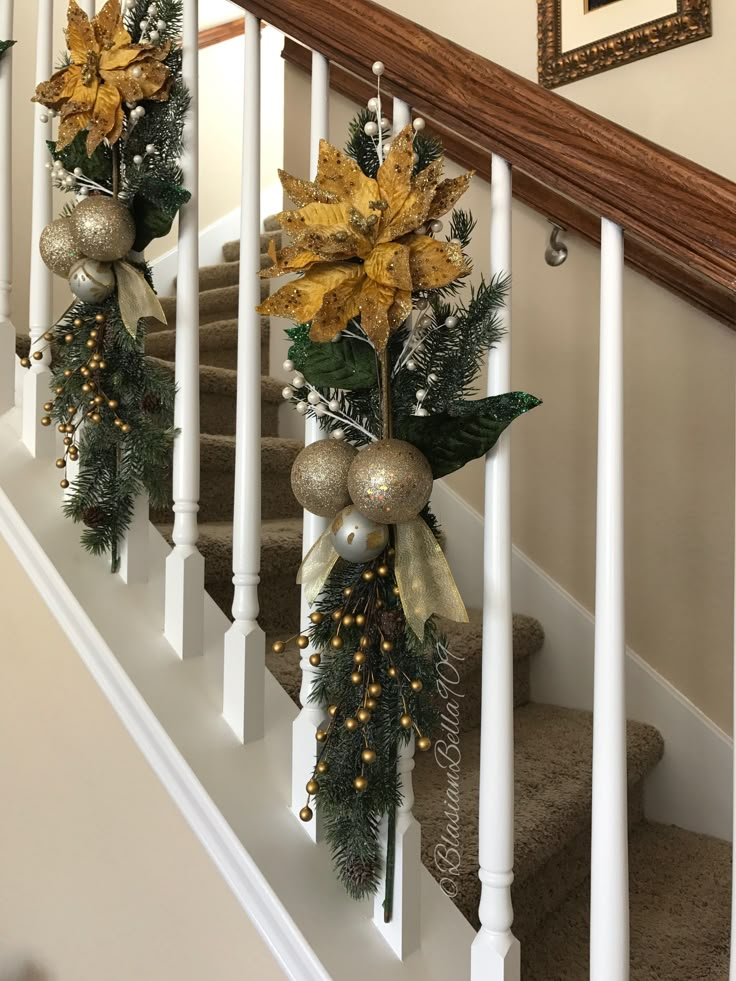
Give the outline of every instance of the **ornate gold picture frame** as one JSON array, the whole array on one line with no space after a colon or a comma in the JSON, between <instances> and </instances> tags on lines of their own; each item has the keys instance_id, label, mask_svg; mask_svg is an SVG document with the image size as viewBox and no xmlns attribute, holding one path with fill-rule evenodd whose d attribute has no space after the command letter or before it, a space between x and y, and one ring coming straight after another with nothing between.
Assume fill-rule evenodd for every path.
<instances>
[{"instance_id":1,"label":"ornate gold picture frame","mask_svg":"<svg viewBox=\"0 0 736 981\"><path fill-rule=\"evenodd\" d=\"M712 21L711 0L673 0L673 12L669 14L612 35L601 37L590 43L566 51L562 51L562 0L538 0L538 74L540 85L549 89L641 59L712 35ZM618 0L602 5L620 8L630 4L636 5L637 0ZM577 0L587 16L596 17L595 13L584 0Z\"/></svg>"}]
</instances>

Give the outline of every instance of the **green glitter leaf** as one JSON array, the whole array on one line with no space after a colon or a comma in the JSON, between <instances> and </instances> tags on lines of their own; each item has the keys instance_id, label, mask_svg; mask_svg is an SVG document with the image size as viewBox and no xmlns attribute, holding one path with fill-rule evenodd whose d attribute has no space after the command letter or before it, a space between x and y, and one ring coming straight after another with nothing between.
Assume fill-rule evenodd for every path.
<instances>
[{"instance_id":1,"label":"green glitter leaf","mask_svg":"<svg viewBox=\"0 0 736 981\"><path fill-rule=\"evenodd\" d=\"M378 382L375 352L372 347L361 341L344 339L336 343L311 343L304 362L303 373L308 382L320 389L354 390L373 388Z\"/></svg>"},{"instance_id":2,"label":"green glitter leaf","mask_svg":"<svg viewBox=\"0 0 736 981\"><path fill-rule=\"evenodd\" d=\"M293 362L295 367L298 371L303 372L308 352L313 345L309 335L311 327L311 323L303 323L284 330L288 338L293 342L288 352L288 358Z\"/></svg>"},{"instance_id":3,"label":"green glitter leaf","mask_svg":"<svg viewBox=\"0 0 736 981\"><path fill-rule=\"evenodd\" d=\"M133 248L138 251L143 251L152 240L165 236L170 230L180 207L191 199L190 192L174 182L149 175L141 181L133 203L132 209L136 225L136 238Z\"/></svg>"},{"instance_id":4,"label":"green glitter leaf","mask_svg":"<svg viewBox=\"0 0 736 981\"><path fill-rule=\"evenodd\" d=\"M411 442L426 456L432 468L433 477L437 479L460 469L471 460L484 456L495 444L501 434L514 419L541 404L537 397L521 392L514 392L479 400L456 402L447 411L427 416L405 416L395 421L395 437Z\"/></svg>"}]
</instances>

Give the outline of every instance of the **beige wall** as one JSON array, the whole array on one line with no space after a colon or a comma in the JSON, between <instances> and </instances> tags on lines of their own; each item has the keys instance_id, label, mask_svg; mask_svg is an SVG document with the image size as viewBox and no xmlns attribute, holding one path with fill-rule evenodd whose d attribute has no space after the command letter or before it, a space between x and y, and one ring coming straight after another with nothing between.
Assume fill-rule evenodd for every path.
<instances>
[{"instance_id":1,"label":"beige wall","mask_svg":"<svg viewBox=\"0 0 736 981\"><path fill-rule=\"evenodd\" d=\"M273 981L284 976L203 848L151 770L6 545L0 537L0 624L0 771L3 780L0 813L0 971L2 981L236 981L248 978Z\"/></svg>"},{"instance_id":2,"label":"beige wall","mask_svg":"<svg viewBox=\"0 0 736 981\"><path fill-rule=\"evenodd\" d=\"M626 480L627 640L632 647L725 730L731 731L732 609L735 338L730 331L630 271L626 277ZM513 426L513 535L515 544L590 610L594 605L598 280L598 251L573 238L567 265L551 270L542 259L550 226L536 214L517 204L514 224L513 385L542 397L544 405ZM733 56L736 8L729 0L714 0L715 37L569 86L561 93L736 180L736 139L731 122L736 116L736 60ZM443 0L392 0L383 4L532 79L536 72L536 4L510 0L468 0L461 12ZM287 167L307 167L300 119L305 118L304 81L299 71L287 73ZM488 185L477 178L465 201L478 219L473 249L478 273L489 270ZM450 479L452 486L481 512L483 508L482 466L478 461ZM332 137L343 143L352 107L338 97L333 99Z\"/></svg>"}]
</instances>

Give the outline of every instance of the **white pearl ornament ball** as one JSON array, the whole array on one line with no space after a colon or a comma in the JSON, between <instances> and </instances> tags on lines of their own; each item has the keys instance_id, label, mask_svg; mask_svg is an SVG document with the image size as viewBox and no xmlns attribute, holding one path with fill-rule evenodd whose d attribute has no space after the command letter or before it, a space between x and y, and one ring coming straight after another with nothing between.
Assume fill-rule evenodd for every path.
<instances>
[{"instance_id":1,"label":"white pearl ornament ball","mask_svg":"<svg viewBox=\"0 0 736 981\"><path fill-rule=\"evenodd\" d=\"M426 124L424 119L422 117L418 117L413 120L413 129L417 132L424 130Z\"/></svg>"},{"instance_id":2,"label":"white pearl ornament ball","mask_svg":"<svg viewBox=\"0 0 736 981\"><path fill-rule=\"evenodd\" d=\"M73 265L69 275L69 286L74 295L83 302L92 303L100 303L110 296L115 287L115 277L111 264L88 258L84 258Z\"/></svg>"},{"instance_id":3,"label":"white pearl ornament ball","mask_svg":"<svg viewBox=\"0 0 736 981\"><path fill-rule=\"evenodd\" d=\"M354 506L350 505L342 510L335 519L331 528L331 537L332 543L339 556L347 561L358 564L367 562L378 557L389 544L389 530L387 525L375 522L361 514Z\"/></svg>"},{"instance_id":4,"label":"white pearl ornament ball","mask_svg":"<svg viewBox=\"0 0 736 981\"><path fill-rule=\"evenodd\" d=\"M370 121L365 124L364 129L365 134L372 137L376 136L378 133L378 124L374 121Z\"/></svg>"},{"instance_id":5,"label":"white pearl ornament ball","mask_svg":"<svg viewBox=\"0 0 736 981\"><path fill-rule=\"evenodd\" d=\"M372 66L372 73L378 77L382 76L385 71L385 67L384 63L380 61L375 61Z\"/></svg>"},{"instance_id":6,"label":"white pearl ornament ball","mask_svg":"<svg viewBox=\"0 0 736 981\"><path fill-rule=\"evenodd\" d=\"M283 366L284 371L288 372L292 372L295 366L292 360L287 359L283 362Z\"/></svg>"}]
</instances>

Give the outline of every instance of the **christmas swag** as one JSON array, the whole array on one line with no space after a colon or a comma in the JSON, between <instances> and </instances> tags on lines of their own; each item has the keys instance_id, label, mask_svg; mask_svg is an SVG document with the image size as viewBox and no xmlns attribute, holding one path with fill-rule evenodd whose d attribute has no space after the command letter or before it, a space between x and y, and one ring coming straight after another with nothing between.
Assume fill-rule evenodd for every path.
<instances>
[{"instance_id":1,"label":"christmas swag","mask_svg":"<svg viewBox=\"0 0 736 981\"><path fill-rule=\"evenodd\" d=\"M63 509L68 516L85 525L81 543L95 554L111 552L113 571L118 565L118 545L131 519L136 497L145 491L155 507L168 503L170 461L173 438L174 380L144 357L145 325L153 320L166 322L142 253L152 240L166 234L189 194L183 187L179 161L189 97L181 75L182 0L125 0L125 14L119 0L109 0L92 20L70 0L66 36L69 52L53 78L37 87L34 99L60 118L57 141L49 143L51 180L56 187L73 193L76 199L42 233L39 245L44 263L56 274L66 278L76 299L57 325L42 336L52 355L53 397L44 407L43 425L55 424L63 436L64 452L57 462L67 494ZM67 475L68 462L79 462L76 477L70 482ZM43 360L45 347L34 349L31 359Z\"/></svg>"},{"instance_id":2,"label":"christmas swag","mask_svg":"<svg viewBox=\"0 0 736 981\"><path fill-rule=\"evenodd\" d=\"M318 730L314 771L306 785L302 820L311 821L316 799L340 879L355 899L375 892L385 873L384 916L391 920L395 814L401 801L397 772L398 749L413 738L422 752L432 747L440 616L463 622L468 617L439 543L439 532L429 506L433 482L490 451L505 428L518 416L541 403L522 391L478 400L473 386L487 352L500 337L499 309L509 288L507 280L482 280L461 299L461 289L472 268L466 253L474 226L471 214L454 209L473 175L443 179L443 146L425 134L421 118L394 135L382 114L378 63L379 92L352 124L346 153L323 141L314 182L279 173L284 189L297 208L278 216L292 243L270 254L274 264L261 275L300 274L259 306L259 313L291 318L289 359L283 367L294 375L283 393L300 414L316 417L331 438L307 445L293 464L292 487L302 507L332 522L304 559L299 575L312 609L309 628L293 640L300 649L310 648L315 677L310 699L326 708L326 723ZM386 854L381 854L380 822L388 826ZM281 653L291 641L278 641L273 650ZM451 212L446 233L441 218Z\"/></svg>"}]
</instances>

